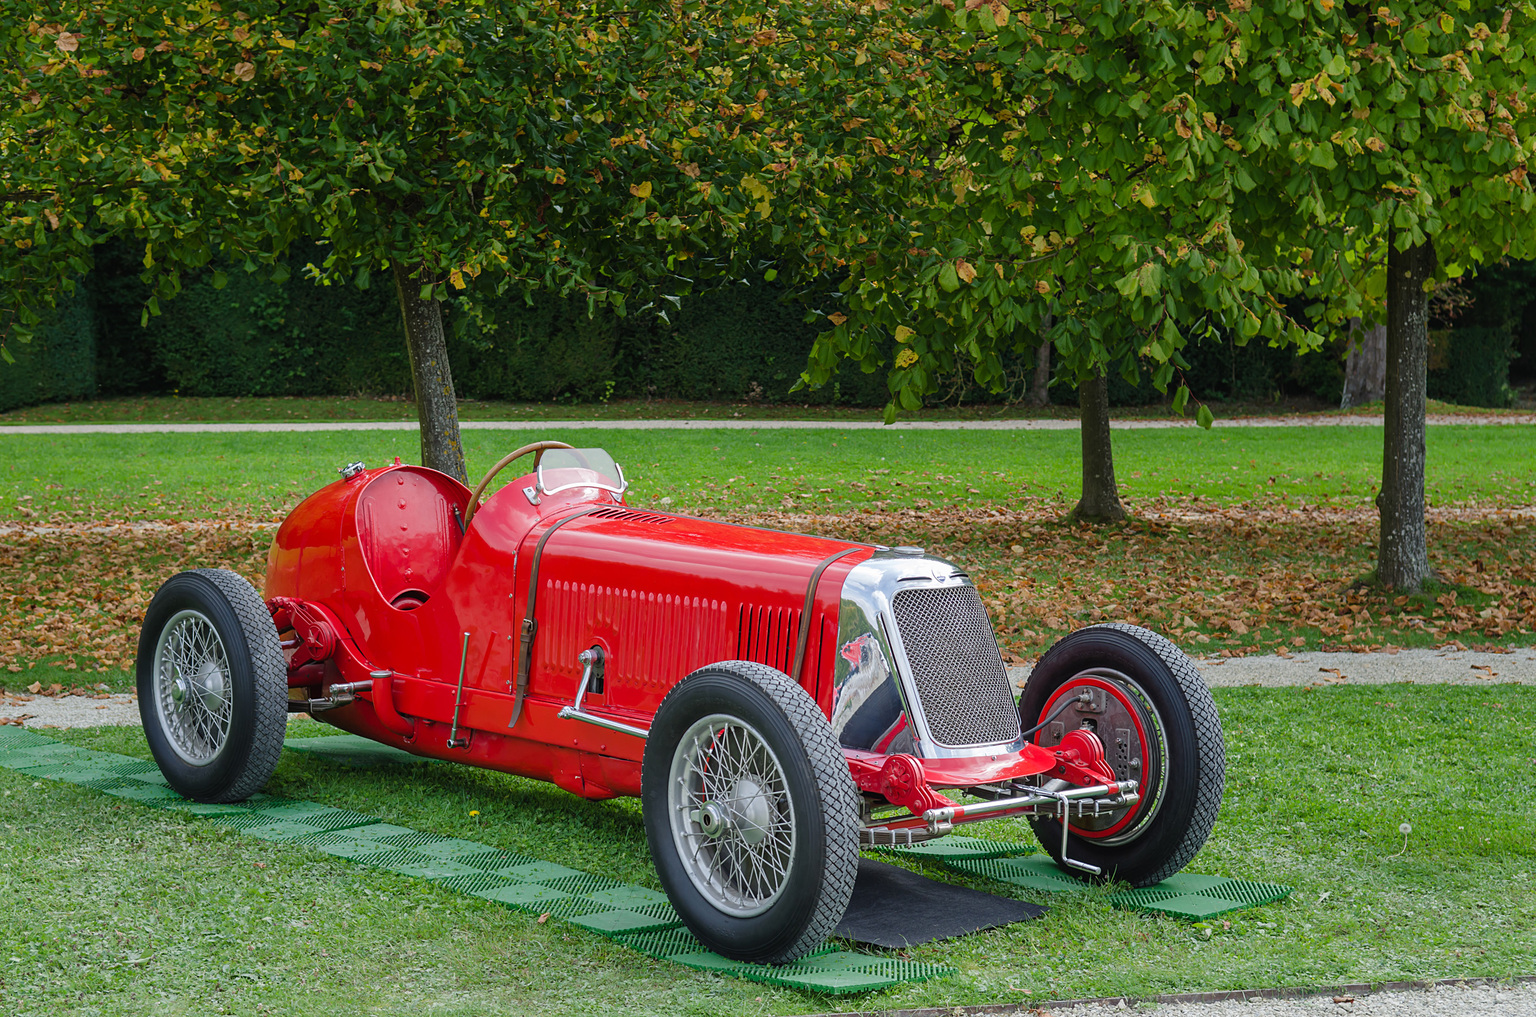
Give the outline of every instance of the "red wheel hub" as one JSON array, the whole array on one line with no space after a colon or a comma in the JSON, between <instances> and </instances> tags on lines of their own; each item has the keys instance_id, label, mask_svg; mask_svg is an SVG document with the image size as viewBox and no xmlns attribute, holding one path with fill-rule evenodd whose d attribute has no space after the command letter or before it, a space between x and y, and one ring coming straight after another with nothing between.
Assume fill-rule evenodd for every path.
<instances>
[{"instance_id":1,"label":"red wheel hub","mask_svg":"<svg viewBox=\"0 0 1536 1017\"><path fill-rule=\"evenodd\" d=\"M1099 817L1080 817L1069 822L1074 833L1088 839L1106 839L1120 835L1147 813L1160 789L1162 751L1150 709L1129 680L1117 674L1087 672L1066 681L1048 698L1040 714L1041 718L1057 716L1034 736L1037 744L1055 751L1060 762L1051 775L1080 786L1117 780L1137 780L1141 799L1127 807Z\"/></svg>"}]
</instances>

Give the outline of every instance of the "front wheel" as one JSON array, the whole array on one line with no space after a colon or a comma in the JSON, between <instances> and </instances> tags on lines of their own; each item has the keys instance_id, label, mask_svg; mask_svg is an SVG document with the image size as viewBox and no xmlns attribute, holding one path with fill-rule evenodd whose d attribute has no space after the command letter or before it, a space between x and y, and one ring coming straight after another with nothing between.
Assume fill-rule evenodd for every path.
<instances>
[{"instance_id":1,"label":"front wheel","mask_svg":"<svg viewBox=\"0 0 1536 1017\"><path fill-rule=\"evenodd\" d=\"M829 723L810 696L783 673L756 662L726 661L695 671L667 693L650 729L642 764L642 805L649 847L662 885L681 919L706 947L729 958L756 963L784 964L810 952L835 930L851 896L858 863L858 795Z\"/></svg>"},{"instance_id":2,"label":"front wheel","mask_svg":"<svg viewBox=\"0 0 1536 1017\"><path fill-rule=\"evenodd\" d=\"M1067 731L1087 727L1097 734L1117 780L1136 779L1141 797L1136 804L1096 817L1073 817L1068 821L1067 857L1101 867L1105 875L1139 887L1150 886L1178 872L1195 856L1210 834L1222 801L1225 759L1222 730L1214 701L1190 658L1169 640L1149 630L1123 623L1079 628L1053 645L1034 668L1019 702L1021 724L1042 747L1056 746ZM1032 827L1043 845L1061 865L1062 829L1058 819L1032 819ZM1070 786L1060 781L1045 785L1054 791ZM1077 876L1083 872L1062 866Z\"/></svg>"},{"instance_id":3,"label":"front wheel","mask_svg":"<svg viewBox=\"0 0 1536 1017\"><path fill-rule=\"evenodd\" d=\"M227 570L201 569L177 574L160 587L150 604L141 630L136 665L139 709L151 752L170 786L185 797L202 802L241 802L261 788L272 775L281 753L287 718L286 668L276 629L259 595L246 580Z\"/></svg>"}]
</instances>

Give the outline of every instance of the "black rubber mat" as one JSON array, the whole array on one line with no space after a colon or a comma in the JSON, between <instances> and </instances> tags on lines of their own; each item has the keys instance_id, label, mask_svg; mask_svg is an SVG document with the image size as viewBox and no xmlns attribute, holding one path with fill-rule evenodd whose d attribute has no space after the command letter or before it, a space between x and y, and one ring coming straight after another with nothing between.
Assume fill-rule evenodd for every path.
<instances>
[{"instance_id":1,"label":"black rubber mat","mask_svg":"<svg viewBox=\"0 0 1536 1017\"><path fill-rule=\"evenodd\" d=\"M890 948L903 948L1041 917L1046 911L1045 907L937 881L894 865L861 858L851 902L836 930L836 935L864 944Z\"/></svg>"}]
</instances>

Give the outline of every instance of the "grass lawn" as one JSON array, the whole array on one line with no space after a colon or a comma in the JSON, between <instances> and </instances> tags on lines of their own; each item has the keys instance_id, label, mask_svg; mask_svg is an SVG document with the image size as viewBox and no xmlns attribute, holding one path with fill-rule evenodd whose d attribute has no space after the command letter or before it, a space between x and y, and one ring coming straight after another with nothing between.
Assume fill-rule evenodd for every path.
<instances>
[{"instance_id":1,"label":"grass lawn","mask_svg":"<svg viewBox=\"0 0 1536 1017\"><path fill-rule=\"evenodd\" d=\"M31 406L0 413L0 428L8 424L194 421L246 422L263 421L386 421L418 419L415 404L399 397L256 397L236 398L144 396ZM615 400L604 403L518 403L461 399L459 409L462 420L803 419L835 421L884 419L881 408L663 400ZM956 407L933 407L903 414L902 420L1077 419L1076 405L1033 406L976 404ZM1218 419L1303 413L1328 415L1381 414L1380 402L1341 411L1319 400L1299 397L1281 400L1209 404ZM1523 412L1461 406L1430 399L1429 412L1496 416ZM1165 419L1171 414L1165 405L1114 408L1115 419Z\"/></svg>"},{"instance_id":2,"label":"grass lawn","mask_svg":"<svg viewBox=\"0 0 1536 1017\"><path fill-rule=\"evenodd\" d=\"M607 448L627 470L633 504L685 511L718 510L999 507L1045 503L1064 513L1075 502L1081 480L1076 432L748 431L561 431L556 428L541 436ZM0 431L0 520L155 519L275 519L306 493L334 480L338 465L357 459L376 465L396 456L414 462L420 449L414 432L365 432L88 435L7 435ZM1296 428L1130 431L1115 435L1116 467L1123 495L1134 504L1171 500L1235 507L1311 505L1352 509L1370 507L1380 481L1380 428ZM1536 497L1536 460L1531 426L1446 425L1429 428L1427 494L1432 505L1528 506ZM505 452L531 437L498 432L465 432L469 474L476 479Z\"/></svg>"},{"instance_id":3,"label":"grass lawn","mask_svg":"<svg viewBox=\"0 0 1536 1017\"><path fill-rule=\"evenodd\" d=\"M909 950L910 957L958 967L956 978L836 1000L698 973L649 959L553 920L546 922L407 878L363 869L301 848L266 843L81 789L0 770L0 893L8 903L0 940L3 1009L20 1014L283 1013L789 1014L831 1009L860 1010L1397 979L1528 974L1536 943L1536 822L1525 800L1526 776L1536 764L1536 688L1380 686L1301 690L1217 689L1230 756L1225 804L1213 836L1190 870L1291 884L1297 891L1286 901L1197 924L1109 909L1101 891L1063 897L1017 891L1052 908L1043 920ZM269 790L359 811L414 828L473 839L655 888L636 802L588 803L543 784L443 763L355 770L289 752ZM146 756L136 728L58 732L70 742ZM1028 840L1027 828L1000 820L967 832ZM1005 894L1014 889L934 868L930 874ZM298 720L293 733L316 733L317 723ZM1413 826L1404 850L1399 823Z\"/></svg>"},{"instance_id":4,"label":"grass lawn","mask_svg":"<svg viewBox=\"0 0 1536 1017\"><path fill-rule=\"evenodd\" d=\"M84 790L0 770L0 890L8 904L0 934L0 1011L24 1013L620 1013L755 1014L928 1006L1404 978L1528 974L1536 940L1536 824L1523 787L1536 762L1536 688L1387 687L1216 691L1228 737L1229 783L1222 819L1192 870L1293 884L1292 899L1200 926L1109 909L1099 892L1052 900L1046 920L910 951L960 969L957 978L839 1001L696 973L648 959L594 936L392 874L371 872L298 848L269 844ZM1029 657L1080 623L1132 617L1201 652L1446 643L1530 644L1536 624L1536 527L1523 517L1536 495L1530 428L1442 426L1429 430L1430 501L1457 509L1430 524L1431 555L1450 585L1421 598L1397 598L1352 587L1373 562L1380 433L1376 428L1118 432L1117 471L1140 522L1101 530L1060 524L1077 491L1077 435L1069 432L570 432L566 440L609 447L635 482L632 503L891 543L918 543L965 566L977 580L1007 651ZM155 588L177 569L228 566L260 583L271 521L350 459L415 458L413 433L366 433L0 436L0 523L22 524L0 541L0 684L127 687L139 620ZM444 764L360 771L289 753L270 788L433 832L468 837L655 888L636 802L586 803L547 785ZM99 749L146 755L136 729L59 732ZM472 475L524 437L466 431ZM86 523L167 521L160 529L92 533ZM1028 838L1025 829L1002 821L967 833ZM1396 828L1412 823L1406 852Z\"/></svg>"}]
</instances>

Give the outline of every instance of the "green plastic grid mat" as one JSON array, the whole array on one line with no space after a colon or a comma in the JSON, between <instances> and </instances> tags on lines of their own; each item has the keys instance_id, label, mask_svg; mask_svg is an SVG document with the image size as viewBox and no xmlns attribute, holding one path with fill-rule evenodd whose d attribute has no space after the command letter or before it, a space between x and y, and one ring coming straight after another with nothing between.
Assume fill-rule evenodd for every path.
<instances>
[{"instance_id":1,"label":"green plastic grid mat","mask_svg":"<svg viewBox=\"0 0 1536 1017\"><path fill-rule=\"evenodd\" d=\"M789 965L777 967L736 962L709 952L686 930L663 893L474 842L412 830L357 812L263 794L235 805L207 805L186 801L169 788L153 762L61 743L24 729L0 725L0 766L40 778L60 780L214 823L260 839L301 845L353 862L433 882L446 889L493 901L523 912L565 920L652 957L692 968L779 986L830 994L862 992L955 974L954 968L829 948Z\"/></svg>"},{"instance_id":2,"label":"green plastic grid mat","mask_svg":"<svg viewBox=\"0 0 1536 1017\"><path fill-rule=\"evenodd\" d=\"M1180 873L1149 887L1113 893L1105 898L1112 906L1199 920L1280 900L1291 893L1292 887L1225 877ZM1026 888L1048 892L1080 892L1092 886L1067 874L1046 856L1012 857L994 855L945 858L944 863L955 870ZM1007 845L1016 851L1029 850L1018 845Z\"/></svg>"},{"instance_id":3,"label":"green plastic grid mat","mask_svg":"<svg viewBox=\"0 0 1536 1017\"><path fill-rule=\"evenodd\" d=\"M952 834L935 839L900 845L882 845L869 849L875 852L893 855L936 859L946 863L963 860L999 858L1033 853L1034 847L1027 845Z\"/></svg>"}]
</instances>

